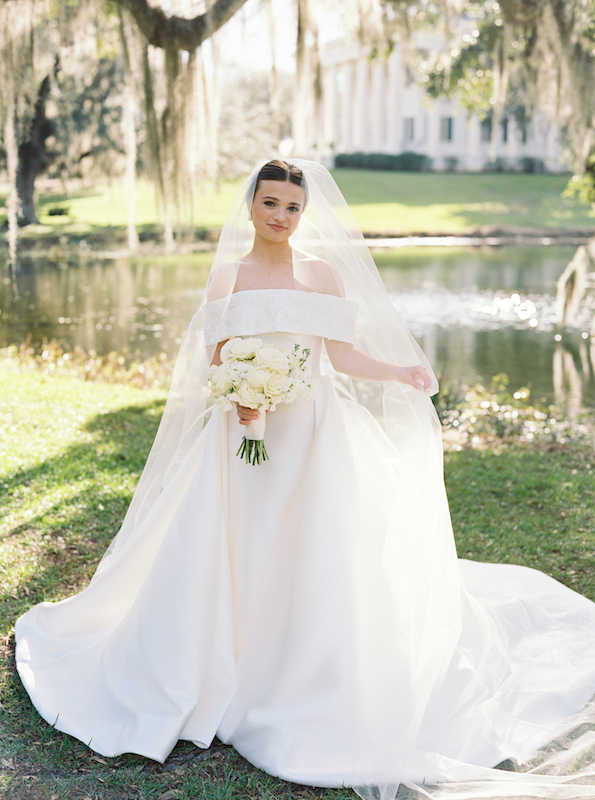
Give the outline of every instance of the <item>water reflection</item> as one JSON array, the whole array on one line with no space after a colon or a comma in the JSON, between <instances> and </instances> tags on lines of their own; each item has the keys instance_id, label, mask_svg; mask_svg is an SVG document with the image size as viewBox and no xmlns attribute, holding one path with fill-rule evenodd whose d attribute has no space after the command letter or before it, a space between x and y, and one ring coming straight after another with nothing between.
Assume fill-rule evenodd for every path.
<instances>
[{"instance_id":1,"label":"water reflection","mask_svg":"<svg viewBox=\"0 0 595 800\"><path fill-rule=\"evenodd\" d=\"M593 344L581 337L581 331L567 332L561 341L555 341L555 283L575 251L573 247L540 247L405 249L374 254L393 302L441 375L453 382L470 384L502 372L509 374L511 387L530 386L533 397L561 401L575 409L594 400ZM79 261L21 259L19 272L13 278L7 267L0 268L0 346L30 340L35 347L53 338L102 353L108 350L125 350L144 358L163 350L173 357L188 323L202 298L212 253L183 256L108 260L94 259L88 255Z\"/></svg>"},{"instance_id":2,"label":"water reflection","mask_svg":"<svg viewBox=\"0 0 595 800\"><path fill-rule=\"evenodd\" d=\"M451 250L429 254L413 250L391 267L386 253L379 257L381 272L395 305L443 378L465 385L488 380L494 375L503 372L509 376L511 387L529 386L533 399L543 399L576 409L582 404L592 404L595 396L591 355L580 330L567 330L561 338L556 333L555 293L557 280L574 253L575 247L510 247L487 250Z\"/></svg>"},{"instance_id":3,"label":"water reflection","mask_svg":"<svg viewBox=\"0 0 595 800\"><path fill-rule=\"evenodd\" d=\"M15 286L9 275L3 275L0 287L0 342L3 346L28 340L35 346L52 339L100 352L127 349L145 359L162 349L173 357L190 319L202 297L210 260L208 253L178 258L96 260L86 259L84 263L64 267L62 262L22 260Z\"/></svg>"}]
</instances>

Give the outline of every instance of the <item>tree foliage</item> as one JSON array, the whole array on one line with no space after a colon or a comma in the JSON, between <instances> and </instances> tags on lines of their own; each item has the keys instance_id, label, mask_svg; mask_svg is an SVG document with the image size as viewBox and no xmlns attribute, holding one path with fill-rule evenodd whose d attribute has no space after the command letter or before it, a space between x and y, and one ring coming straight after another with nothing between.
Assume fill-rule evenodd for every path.
<instances>
[{"instance_id":1,"label":"tree foliage","mask_svg":"<svg viewBox=\"0 0 595 800\"><path fill-rule=\"evenodd\" d=\"M523 65L528 87L533 91L539 106L557 119L564 127L577 173L587 174L589 163L595 153L595 4L590 0L571 0L565 3L558 0L501 0L503 20L509 33L513 52L510 56Z\"/></svg>"},{"instance_id":2,"label":"tree foliage","mask_svg":"<svg viewBox=\"0 0 595 800\"><path fill-rule=\"evenodd\" d=\"M145 141L143 161L156 183L167 241L172 241L175 218L179 223L181 206L192 207L192 182L203 173L215 178L213 150L216 134L218 102L213 81L213 62L200 48L247 0L216 0L207 4L204 12L188 19L167 13L158 5L151 5L145 0L71 0L57 3L44 0L5 0L0 7L0 50L5 81L1 94L3 141L10 167L11 199L16 211L9 216L24 225L36 221L33 189L38 174L51 164L59 177L82 176L96 170L108 175L125 164L128 175L136 159L135 126L142 126Z\"/></svg>"},{"instance_id":3,"label":"tree foliage","mask_svg":"<svg viewBox=\"0 0 595 800\"><path fill-rule=\"evenodd\" d=\"M422 63L423 79L430 94L456 96L466 108L485 117L490 112L515 113L522 119L538 110L558 122L565 133L575 171L583 178L576 183L584 195L595 197L594 169L595 153L595 3L591 0L501 0L458 4L452 0L443 0L444 19L450 21L443 26L445 47ZM420 7L436 9L435 5L422 1Z\"/></svg>"}]
</instances>

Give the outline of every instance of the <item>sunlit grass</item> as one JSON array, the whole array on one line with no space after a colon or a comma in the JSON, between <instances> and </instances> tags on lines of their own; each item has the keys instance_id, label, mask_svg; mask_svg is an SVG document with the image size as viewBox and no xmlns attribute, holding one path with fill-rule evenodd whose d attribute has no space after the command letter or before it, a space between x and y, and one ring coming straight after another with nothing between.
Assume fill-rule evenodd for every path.
<instances>
[{"instance_id":1,"label":"sunlit grass","mask_svg":"<svg viewBox=\"0 0 595 800\"><path fill-rule=\"evenodd\" d=\"M568 175L556 175L489 173L424 173L404 172L396 173L340 169L333 173L358 222L364 231L429 232L459 232L483 226L529 226L563 228L595 226L595 218L591 208L580 203L578 199L561 196L568 182Z\"/></svg>"}]
</instances>

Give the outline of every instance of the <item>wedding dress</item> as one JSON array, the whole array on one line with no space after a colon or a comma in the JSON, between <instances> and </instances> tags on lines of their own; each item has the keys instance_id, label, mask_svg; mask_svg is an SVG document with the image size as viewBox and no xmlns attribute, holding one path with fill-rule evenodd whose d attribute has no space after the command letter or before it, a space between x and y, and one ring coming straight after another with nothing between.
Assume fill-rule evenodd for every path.
<instances>
[{"instance_id":1,"label":"wedding dress","mask_svg":"<svg viewBox=\"0 0 595 800\"><path fill-rule=\"evenodd\" d=\"M591 718L588 703L595 693L595 604L536 570L512 565L481 564L457 559L441 472L439 425L429 396L408 386L391 386L384 394L384 405L373 414L333 372L325 355L324 340L376 344L362 335L371 303L358 302L346 279L345 298L312 291L270 289L226 293L202 304L195 330L201 334L184 344L166 418L124 525L85 591L57 604L41 603L16 622L18 671L35 705L49 724L80 739L105 757L131 751L163 762L179 738L207 748L215 735L268 773L303 785L354 787L363 798L393 798L401 782L436 797L593 797L592 734L583 731L564 752L584 760L561 775L557 756L547 774L520 774L492 769L506 758L522 763L555 738ZM318 389L313 403L298 399L267 414L265 442L271 460L254 467L236 456L243 432L235 414L212 409L207 421L197 365L208 363L214 344L233 336L254 336L290 350L296 343L311 350L307 365ZM308 276L310 255L296 251L295 271ZM409 342L399 334L399 352Z\"/></svg>"}]
</instances>

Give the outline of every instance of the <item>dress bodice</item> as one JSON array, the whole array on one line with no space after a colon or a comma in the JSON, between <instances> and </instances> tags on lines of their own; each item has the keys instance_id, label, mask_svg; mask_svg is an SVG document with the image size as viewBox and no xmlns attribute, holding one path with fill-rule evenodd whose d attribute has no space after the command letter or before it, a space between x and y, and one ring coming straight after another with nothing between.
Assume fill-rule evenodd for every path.
<instances>
[{"instance_id":1,"label":"dress bodice","mask_svg":"<svg viewBox=\"0 0 595 800\"><path fill-rule=\"evenodd\" d=\"M328 294L284 289L260 289L239 292L227 297L206 303L203 309L204 317L205 342L209 347L234 336L261 336L265 334L284 333L325 338L352 343L358 309L356 302Z\"/></svg>"}]
</instances>

